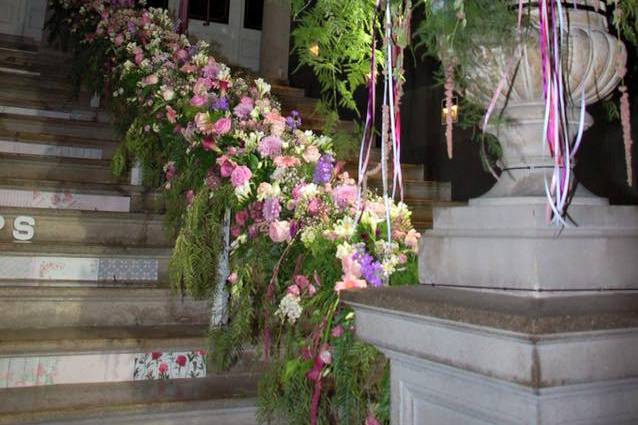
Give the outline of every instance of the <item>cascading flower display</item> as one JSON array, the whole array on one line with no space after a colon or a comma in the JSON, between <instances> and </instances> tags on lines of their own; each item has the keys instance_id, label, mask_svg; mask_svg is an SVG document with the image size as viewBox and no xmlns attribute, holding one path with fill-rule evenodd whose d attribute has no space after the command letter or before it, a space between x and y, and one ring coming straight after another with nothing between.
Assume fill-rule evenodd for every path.
<instances>
[{"instance_id":1,"label":"cascading flower display","mask_svg":"<svg viewBox=\"0 0 638 425\"><path fill-rule=\"evenodd\" d=\"M340 290L375 287L396 283L416 282L416 246L419 236L410 223L410 212L404 204L387 204L384 198L370 192L360 193L356 182L338 165L331 138L300 130L302 119L298 111L284 117L266 82L235 77L230 68L214 59L206 43L191 44L187 38L174 32L175 25L165 10L144 7L142 2L130 0L52 0L53 21L66 23L65 29L75 40L76 51L90 52L89 61L103 60L106 94L118 127L125 130L124 140L114 160L114 168L121 173L129 162L140 161L151 180L160 173L169 217L178 234L169 269L174 287L197 297L212 298L224 284L229 296L227 303L228 322L213 329L211 359L224 369L234 363L245 346L264 344L263 358L268 362L260 390L260 419L265 422L277 416L292 424L323 423L361 424L384 409L379 407L387 382L384 377L385 360L375 349L356 340L353 335L353 313L340 303ZM230 275L219 280L217 263L223 248L222 220L230 215ZM88 55L76 55L80 61Z\"/></svg>"}]
</instances>

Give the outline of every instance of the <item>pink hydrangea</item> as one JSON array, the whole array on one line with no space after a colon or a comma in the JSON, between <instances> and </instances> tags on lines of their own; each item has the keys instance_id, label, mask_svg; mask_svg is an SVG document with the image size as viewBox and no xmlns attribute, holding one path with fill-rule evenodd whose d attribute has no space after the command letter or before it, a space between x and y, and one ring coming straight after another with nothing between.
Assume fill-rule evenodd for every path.
<instances>
[{"instance_id":1,"label":"pink hydrangea","mask_svg":"<svg viewBox=\"0 0 638 425\"><path fill-rule=\"evenodd\" d=\"M280 137L274 136L269 136L262 138L258 145L258 150L262 157L275 157L281 154L281 151L283 142Z\"/></svg>"},{"instance_id":2,"label":"pink hydrangea","mask_svg":"<svg viewBox=\"0 0 638 425\"><path fill-rule=\"evenodd\" d=\"M235 167L230 176L231 182L234 187L238 187L242 186L248 182L252 176L251 170L245 166L242 165Z\"/></svg>"},{"instance_id":3,"label":"pink hydrangea","mask_svg":"<svg viewBox=\"0 0 638 425\"><path fill-rule=\"evenodd\" d=\"M344 184L335 187L332 192L332 197L335 203L341 208L346 208L356 202L357 192L357 188L355 185Z\"/></svg>"},{"instance_id":4,"label":"pink hydrangea","mask_svg":"<svg viewBox=\"0 0 638 425\"><path fill-rule=\"evenodd\" d=\"M248 117L254 108L254 102L252 98L245 96L241 98L241 99L239 104L235 107L233 111L235 115L241 119L244 119Z\"/></svg>"}]
</instances>

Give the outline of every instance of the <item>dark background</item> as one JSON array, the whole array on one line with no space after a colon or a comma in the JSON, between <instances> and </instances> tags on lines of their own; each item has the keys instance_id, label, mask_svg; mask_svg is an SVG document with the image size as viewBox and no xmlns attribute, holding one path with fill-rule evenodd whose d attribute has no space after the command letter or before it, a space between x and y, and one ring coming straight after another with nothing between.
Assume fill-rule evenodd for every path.
<instances>
[{"instance_id":1,"label":"dark background","mask_svg":"<svg viewBox=\"0 0 638 425\"><path fill-rule=\"evenodd\" d=\"M443 129L440 119L443 90L434 77L437 64L432 58L424 58L419 50L406 54L404 63L406 76L405 93L401 103L402 123L402 162L425 164L425 179L439 181L451 182L453 199L459 201L466 201L487 191L494 183L494 179L482 166L479 154L479 144L472 139L472 131L455 127L454 138L454 158L450 160L447 156ZM626 182L624 148L620 121L609 122L605 109L598 103L587 108L596 123L586 132L577 158L576 175L581 183L597 195L609 197L613 204L638 204L638 191L636 187L636 178L638 162L634 157L634 186L630 188ZM638 86L637 79L638 73L636 47L628 46L629 53L628 73L626 83L629 89L632 121L632 134L635 142L633 152L637 157L638 131ZM290 62L290 85L306 88L306 94L313 97L320 97L320 87L311 70L303 67L295 71L298 65L298 60L293 52ZM365 90L361 90L356 97L361 111L365 111L366 97ZM353 114L343 111L345 120L355 118ZM613 101L618 105L618 91L613 94ZM419 22L416 15L413 22Z\"/></svg>"}]
</instances>

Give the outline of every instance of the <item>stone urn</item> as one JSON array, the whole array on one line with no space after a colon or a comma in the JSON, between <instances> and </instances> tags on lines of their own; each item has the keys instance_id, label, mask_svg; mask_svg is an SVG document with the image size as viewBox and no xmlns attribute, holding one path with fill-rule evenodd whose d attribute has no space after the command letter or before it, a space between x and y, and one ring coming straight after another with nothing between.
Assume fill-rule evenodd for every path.
<instances>
[{"instance_id":1,"label":"stone urn","mask_svg":"<svg viewBox=\"0 0 638 425\"><path fill-rule=\"evenodd\" d=\"M470 202L475 205L516 201L512 198L523 197L526 203L536 197L536 202L545 203L545 179L550 180L554 164L542 142L545 106L541 69L541 59L537 27L533 26L529 31L524 31L519 60L509 78L508 84L500 95L492 118L501 117L488 124L487 131L499 139L503 151L502 160L503 172L495 186L483 196ZM616 72L617 64L626 62L626 52L624 44L608 32L604 1L582 0L574 1L562 1L565 20L568 24L569 32L563 47L566 98L571 99L567 112L568 120L567 126L570 137L575 138L578 130L583 92L587 106L608 96L621 80ZM468 86L466 97L479 104L486 105L490 102L501 76L508 66L513 51L501 48L485 49L476 53L478 66L467 75ZM578 187L571 204L606 204L606 200L594 196L583 188ZM538 22L538 7L532 4L530 16L533 25ZM584 121L586 130L594 123L592 117L587 113Z\"/></svg>"}]
</instances>

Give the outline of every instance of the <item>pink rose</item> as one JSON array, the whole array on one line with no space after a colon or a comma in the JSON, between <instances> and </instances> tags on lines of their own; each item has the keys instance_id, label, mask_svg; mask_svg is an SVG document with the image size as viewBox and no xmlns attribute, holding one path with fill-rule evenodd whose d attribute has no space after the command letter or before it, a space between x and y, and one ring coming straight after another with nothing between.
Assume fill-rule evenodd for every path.
<instances>
[{"instance_id":1,"label":"pink rose","mask_svg":"<svg viewBox=\"0 0 638 425\"><path fill-rule=\"evenodd\" d=\"M291 239L290 232L290 223L287 221L273 221L269 227L269 235L271 239L275 242L279 243L287 241Z\"/></svg>"},{"instance_id":2,"label":"pink rose","mask_svg":"<svg viewBox=\"0 0 638 425\"><path fill-rule=\"evenodd\" d=\"M310 283L307 277L303 275L296 275L293 280L294 280L295 286L296 284L299 288L303 289L309 286Z\"/></svg>"},{"instance_id":3,"label":"pink rose","mask_svg":"<svg viewBox=\"0 0 638 425\"><path fill-rule=\"evenodd\" d=\"M344 334L344 330L343 326L339 325L338 325L334 327L331 332L331 335L336 338L341 336Z\"/></svg>"},{"instance_id":4,"label":"pink rose","mask_svg":"<svg viewBox=\"0 0 638 425\"><path fill-rule=\"evenodd\" d=\"M300 290L298 286L293 284L294 285L290 285L287 289L287 292L290 294L298 296L300 295Z\"/></svg>"},{"instance_id":5,"label":"pink rose","mask_svg":"<svg viewBox=\"0 0 638 425\"><path fill-rule=\"evenodd\" d=\"M318 161L321 156L319 150L316 146L312 145L309 145L305 150L303 154L303 157L306 162L313 163Z\"/></svg>"},{"instance_id":6,"label":"pink rose","mask_svg":"<svg viewBox=\"0 0 638 425\"><path fill-rule=\"evenodd\" d=\"M204 106L207 102L208 100L208 96L204 95L196 95L191 98L191 105L198 107Z\"/></svg>"},{"instance_id":7,"label":"pink rose","mask_svg":"<svg viewBox=\"0 0 638 425\"><path fill-rule=\"evenodd\" d=\"M224 135L228 133L230 131L232 122L231 122L230 118L224 117L225 118L221 118L215 122L214 127L214 132L218 134L219 135Z\"/></svg>"},{"instance_id":8,"label":"pink rose","mask_svg":"<svg viewBox=\"0 0 638 425\"><path fill-rule=\"evenodd\" d=\"M216 162L220 167L220 173L222 177L230 177L233 171L236 167L236 163L230 159L225 155L222 155L222 156L218 158Z\"/></svg>"},{"instance_id":9,"label":"pink rose","mask_svg":"<svg viewBox=\"0 0 638 425\"><path fill-rule=\"evenodd\" d=\"M247 167L242 165L243 166L237 166L232 172L230 177L232 185L235 187L239 187L243 185L249 181L252 176L251 170Z\"/></svg>"},{"instance_id":10,"label":"pink rose","mask_svg":"<svg viewBox=\"0 0 638 425\"><path fill-rule=\"evenodd\" d=\"M308 287L308 295L313 296L317 291L314 285L310 284Z\"/></svg>"}]
</instances>

